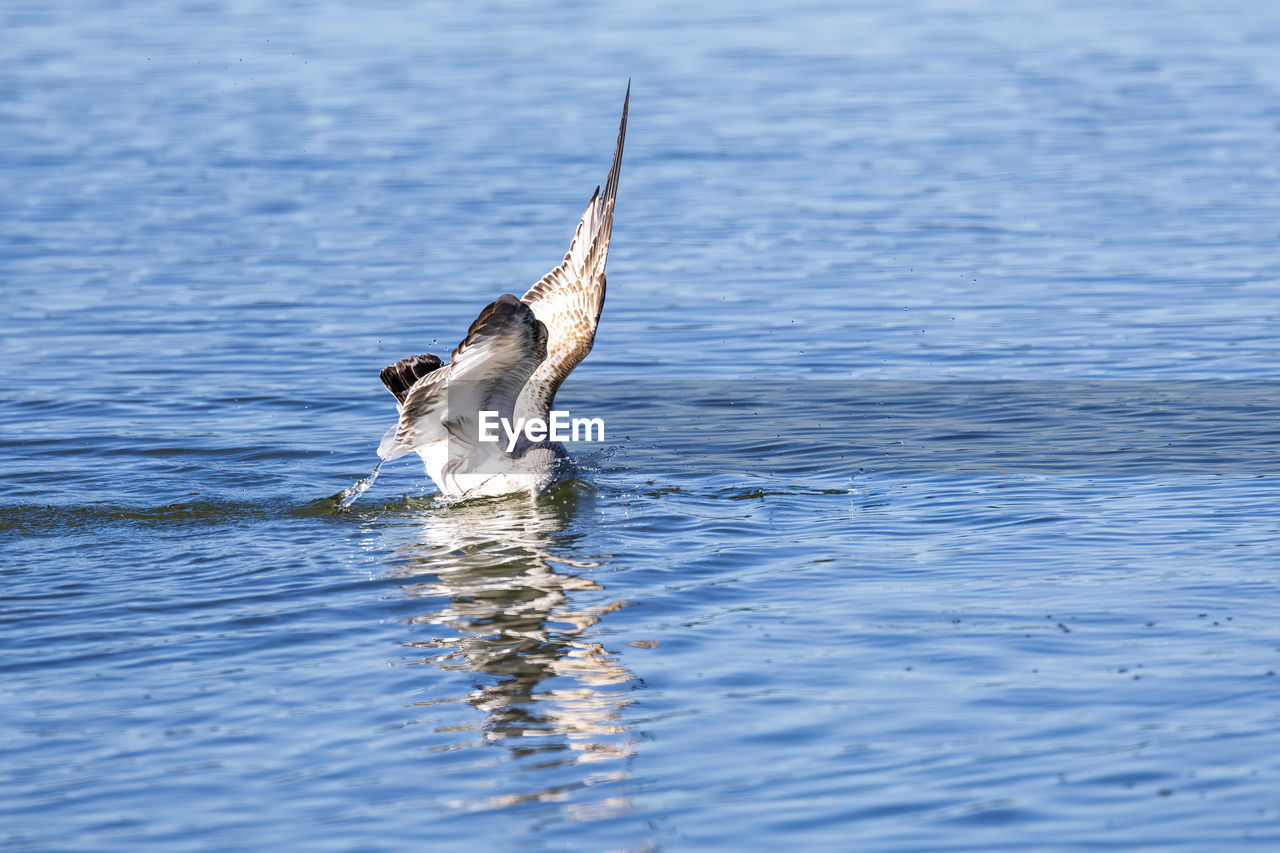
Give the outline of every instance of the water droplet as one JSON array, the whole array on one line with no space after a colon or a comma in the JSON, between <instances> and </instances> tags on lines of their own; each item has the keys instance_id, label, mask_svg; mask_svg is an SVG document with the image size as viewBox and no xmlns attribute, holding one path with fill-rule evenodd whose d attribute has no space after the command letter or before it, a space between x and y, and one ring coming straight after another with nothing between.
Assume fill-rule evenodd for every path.
<instances>
[{"instance_id":1,"label":"water droplet","mask_svg":"<svg viewBox=\"0 0 1280 853\"><path fill-rule=\"evenodd\" d=\"M384 460L380 460L368 476L359 480L350 487L342 492L339 498L338 507L342 511L348 508L374 484Z\"/></svg>"}]
</instances>

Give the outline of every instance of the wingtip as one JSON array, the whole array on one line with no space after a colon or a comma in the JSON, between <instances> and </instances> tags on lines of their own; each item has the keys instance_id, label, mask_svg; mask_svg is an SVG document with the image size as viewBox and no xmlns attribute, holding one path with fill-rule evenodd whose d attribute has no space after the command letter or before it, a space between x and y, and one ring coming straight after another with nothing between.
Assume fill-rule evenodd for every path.
<instances>
[{"instance_id":1,"label":"wingtip","mask_svg":"<svg viewBox=\"0 0 1280 853\"><path fill-rule=\"evenodd\" d=\"M627 86L619 127L613 161L604 191L605 198L611 201L616 190L627 126L631 82L629 78Z\"/></svg>"}]
</instances>

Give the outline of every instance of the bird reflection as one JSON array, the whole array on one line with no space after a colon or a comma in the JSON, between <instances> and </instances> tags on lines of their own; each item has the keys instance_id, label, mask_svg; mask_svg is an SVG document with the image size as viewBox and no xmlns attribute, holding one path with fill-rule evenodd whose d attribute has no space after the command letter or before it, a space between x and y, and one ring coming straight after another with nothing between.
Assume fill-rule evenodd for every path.
<instances>
[{"instance_id":1,"label":"bird reflection","mask_svg":"<svg viewBox=\"0 0 1280 853\"><path fill-rule=\"evenodd\" d=\"M637 680L600 643L583 638L587 630L628 602L618 601L587 607L575 606L570 593L603 589L585 574L607 563L608 555L574 554L575 537L565 528L585 498L570 484L536 501L520 496L438 507L417 522L414 541L397 548L398 570L414 581L403 586L407 594L433 603L430 609L409 619L425 636L405 644L426 654L414 662L486 676L465 698L486 716L481 728L487 741L506 744L518 758L535 757L537 767L615 760L631 755L634 744L620 715Z\"/></svg>"}]
</instances>

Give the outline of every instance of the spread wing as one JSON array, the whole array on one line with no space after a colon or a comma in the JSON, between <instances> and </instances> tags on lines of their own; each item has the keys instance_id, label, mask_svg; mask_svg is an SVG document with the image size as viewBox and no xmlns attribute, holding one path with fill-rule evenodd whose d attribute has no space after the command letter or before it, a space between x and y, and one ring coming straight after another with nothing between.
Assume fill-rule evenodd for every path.
<instances>
[{"instance_id":1,"label":"spread wing","mask_svg":"<svg viewBox=\"0 0 1280 853\"><path fill-rule=\"evenodd\" d=\"M517 416L546 418L560 384L591 350L606 291L605 265L609 244L629 106L629 83L612 163L603 191L597 188L586 208L569 249L560 265L547 274L524 294L522 300L546 326L548 334L547 357L536 369L521 393L516 406Z\"/></svg>"},{"instance_id":2,"label":"spread wing","mask_svg":"<svg viewBox=\"0 0 1280 853\"><path fill-rule=\"evenodd\" d=\"M400 418L382 439L378 452L384 461L447 440L450 462L503 452L501 442L486 445L492 453L479 453L479 411L496 411L500 417L512 420L518 394L538 365L545 359L547 348L547 329L528 306L508 293L486 307L472 324L464 340L454 350L449 364L425 373L400 398ZM389 368L397 378L402 374L403 361Z\"/></svg>"}]
</instances>

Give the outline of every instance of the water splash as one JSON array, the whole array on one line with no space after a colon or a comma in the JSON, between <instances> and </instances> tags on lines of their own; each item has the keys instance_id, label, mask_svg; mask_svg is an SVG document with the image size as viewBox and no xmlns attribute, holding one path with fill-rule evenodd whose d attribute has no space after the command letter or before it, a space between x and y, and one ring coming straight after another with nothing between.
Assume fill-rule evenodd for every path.
<instances>
[{"instance_id":1,"label":"water splash","mask_svg":"<svg viewBox=\"0 0 1280 853\"><path fill-rule=\"evenodd\" d=\"M346 510L368 490L376 480L384 460L380 460L368 476L357 481L350 487L339 494L337 509Z\"/></svg>"}]
</instances>

